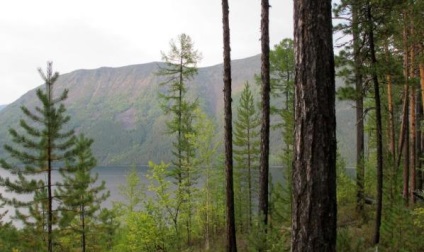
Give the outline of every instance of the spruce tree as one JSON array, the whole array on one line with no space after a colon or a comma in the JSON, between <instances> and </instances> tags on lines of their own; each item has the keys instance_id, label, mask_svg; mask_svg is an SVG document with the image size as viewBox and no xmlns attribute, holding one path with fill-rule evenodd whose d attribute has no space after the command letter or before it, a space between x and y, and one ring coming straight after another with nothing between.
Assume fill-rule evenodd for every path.
<instances>
[{"instance_id":1,"label":"spruce tree","mask_svg":"<svg viewBox=\"0 0 424 252\"><path fill-rule=\"evenodd\" d=\"M239 104L237 118L234 124L234 137L233 141L234 147L234 159L236 163L235 178L237 206L238 215L241 223L247 222L248 229L251 227L253 214L253 200L257 198L258 188L258 176L259 172L258 165L260 152L259 147L259 128L260 122L258 114L255 108L255 102L250 87L249 83L246 83L241 95ZM247 218L243 217L247 214Z\"/></svg>"},{"instance_id":2,"label":"spruce tree","mask_svg":"<svg viewBox=\"0 0 424 252\"><path fill-rule=\"evenodd\" d=\"M275 45L273 50L270 51L271 85L271 100L273 105L271 108L271 114L277 118L276 123L272 127L280 132L281 131L284 145L281 156L284 170L284 186L278 181L274 181L275 185L271 183L271 190L274 189L271 195L277 201L270 200L270 218L273 223L270 223L270 228L280 228L280 224L291 225L291 210L290 212L292 198L291 197L291 180L292 164L294 149L294 78L295 64L293 39L283 39L279 44ZM282 207L278 208L279 203ZM281 223L282 220L286 223Z\"/></svg>"},{"instance_id":3,"label":"spruce tree","mask_svg":"<svg viewBox=\"0 0 424 252\"><path fill-rule=\"evenodd\" d=\"M84 135L80 135L77 139L75 144L76 152L76 156L72 163L73 173L61 172L63 179L62 187L58 190L62 203L60 208L62 215L61 223L62 229L69 230L73 233L79 234L81 251L86 251L89 246L90 242L87 238L95 232L96 226L96 219L99 213L102 204L109 196L109 191L105 191L105 182L97 183L98 177L98 173L92 174L92 171L95 167L97 162L91 151L91 147L93 140L85 137Z\"/></svg>"},{"instance_id":4,"label":"spruce tree","mask_svg":"<svg viewBox=\"0 0 424 252\"><path fill-rule=\"evenodd\" d=\"M41 104L33 109L22 106L21 109L25 118L20 120L19 128L9 128L13 144L5 144L4 148L11 158L0 160L0 166L12 176L0 178L0 186L4 187L5 191L21 195L33 195L32 199L25 201L21 197L13 198L8 198L2 195L1 199L8 204L16 208L28 208L27 212L16 211L16 217L22 221L27 226L39 227L42 232L39 237L46 233L45 245L43 249L51 252L55 242L53 228L57 221L56 212L53 208L53 202L55 198L54 191L57 181L53 181L52 174L54 170L67 170L65 165L74 155L74 144L75 140L73 130L66 130L65 127L71 118L66 115L66 110L63 101L67 98L68 90L64 90L58 97L54 97L54 85L59 76L57 72L53 74L52 63L48 62L45 75L39 68L40 74L45 83L45 89L37 89L37 98Z\"/></svg>"}]
</instances>

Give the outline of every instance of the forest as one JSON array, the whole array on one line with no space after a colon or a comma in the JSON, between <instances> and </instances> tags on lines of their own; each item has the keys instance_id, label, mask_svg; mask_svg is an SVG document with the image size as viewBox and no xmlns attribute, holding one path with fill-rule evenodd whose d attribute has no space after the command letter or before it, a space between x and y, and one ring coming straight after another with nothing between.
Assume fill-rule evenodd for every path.
<instances>
[{"instance_id":1,"label":"forest","mask_svg":"<svg viewBox=\"0 0 424 252\"><path fill-rule=\"evenodd\" d=\"M53 70L53 63L48 61L46 70L38 69L44 85L36 91L37 105L33 107L22 106L20 123L9 128L9 141L3 140L7 158L0 158L0 186L5 193L0 194L0 251L232 251L424 251L424 241L420 236L424 231L424 174L423 170L424 132L421 123L424 117L424 1L366 0L342 0L333 6L330 0L294 0L294 37L285 39L271 48L269 41L269 0L261 0L261 39L261 70L253 83L246 82L238 100L232 94L229 0L222 0L223 62L222 78L224 107L222 118L212 118L202 110L198 97L192 97L188 84L198 73L197 65L201 56L190 36L184 33L172 40L162 53L162 63L155 74L160 77L158 98L161 112L167 117L165 135L172 140L170 162L149 162L149 167L142 181L135 166L126 176L126 183L119 188L121 200L106 208L103 204L111 194L93 169L99 164L92 151L93 139L79 130L71 129L72 116L67 113L68 90L59 93L54 91L59 74ZM356 152L355 174L347 173L346 164L337 147L335 100L349 100L356 111L354 142L348 143ZM270 176L270 134L278 134L283 142L278 152L283 178ZM335 77L343 79L344 85L336 90ZM220 131L224 128L221 140L215 137Z\"/></svg>"}]
</instances>

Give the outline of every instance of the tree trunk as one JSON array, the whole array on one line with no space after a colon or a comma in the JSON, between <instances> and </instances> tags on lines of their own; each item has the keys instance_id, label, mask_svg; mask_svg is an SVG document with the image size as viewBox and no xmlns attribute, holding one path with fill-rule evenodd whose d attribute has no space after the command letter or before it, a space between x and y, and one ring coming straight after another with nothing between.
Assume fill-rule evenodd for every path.
<instances>
[{"instance_id":1,"label":"tree trunk","mask_svg":"<svg viewBox=\"0 0 424 252\"><path fill-rule=\"evenodd\" d=\"M419 65L420 81L421 95L421 99L417 99L421 102L421 105L419 111L419 117L417 118L420 122L423 118L424 106L424 63L420 63ZM417 180L417 189L419 190L423 190L423 184L424 180L423 179L423 175L422 166L423 162L420 158L419 161L418 165ZM423 136L423 132L421 132L420 136L420 140L417 140L418 142L419 149L418 156L421 157L421 153L423 152L423 142L424 138ZM420 48L423 50L424 48Z\"/></svg>"},{"instance_id":2,"label":"tree trunk","mask_svg":"<svg viewBox=\"0 0 424 252\"><path fill-rule=\"evenodd\" d=\"M225 155L226 177L226 237L227 235L226 251L231 252L237 252L235 227L234 208L233 172L232 127L232 113L231 104L232 100L231 95L231 71L230 42L229 11L228 0L222 0L223 24L223 37L224 51L223 55L224 61L224 71L223 75L224 89L225 137Z\"/></svg>"},{"instance_id":3,"label":"tree trunk","mask_svg":"<svg viewBox=\"0 0 424 252\"><path fill-rule=\"evenodd\" d=\"M53 75L52 70L52 63L49 61L46 74L47 80L46 78L48 101L49 105L47 108L48 117L47 118L48 122L47 123L48 127L47 140L47 179L48 185L47 183L48 197L48 214L47 218L48 218L47 222L48 236L48 252L53 252L53 228L52 230L53 222L53 188L52 173L53 169L52 165L53 159L53 147L52 136L53 132L52 128L54 127L51 121L52 113L52 109L51 107L53 103L53 90L52 83L51 79Z\"/></svg>"},{"instance_id":4,"label":"tree trunk","mask_svg":"<svg viewBox=\"0 0 424 252\"><path fill-rule=\"evenodd\" d=\"M261 136L260 174L260 182L259 205L259 211L266 229L266 227L268 220L268 191L269 169L269 143L270 121L270 73L269 50L270 52L269 43L269 0L262 0L261 3L262 10L261 17L261 44L262 52L261 61L262 97L262 113Z\"/></svg>"},{"instance_id":5,"label":"tree trunk","mask_svg":"<svg viewBox=\"0 0 424 252\"><path fill-rule=\"evenodd\" d=\"M361 44L360 40L359 23L358 16L359 9L355 2L352 6L352 24L354 51L354 63L355 67L354 71L355 77L355 81L356 99L355 103L356 107L356 174L357 196L357 202L356 209L359 214L363 216L363 212L365 201L364 190L364 179L365 175L364 162L364 131L363 108L363 88L362 84L363 78L361 70L362 64L361 54L360 49Z\"/></svg>"},{"instance_id":6,"label":"tree trunk","mask_svg":"<svg viewBox=\"0 0 424 252\"><path fill-rule=\"evenodd\" d=\"M83 205L80 206L80 210L81 230L82 230L81 235L81 248L82 252L86 252L86 234L87 230L85 222L85 206Z\"/></svg>"},{"instance_id":7,"label":"tree trunk","mask_svg":"<svg viewBox=\"0 0 424 252\"><path fill-rule=\"evenodd\" d=\"M388 134L389 142L389 149L391 157L392 157L393 167L396 165L396 152L395 131L394 113L393 98L393 85L391 72L386 73L387 89L388 110L389 114L389 130ZM387 42L385 45L386 64L390 64L390 54Z\"/></svg>"},{"instance_id":8,"label":"tree trunk","mask_svg":"<svg viewBox=\"0 0 424 252\"><path fill-rule=\"evenodd\" d=\"M410 112L409 114L410 118L409 122L410 122L410 175L410 187L409 191L410 195L410 199L411 203L415 202L413 194L415 190L416 160L416 106L416 89L413 84L410 89L411 89L410 96ZM413 68L411 65L410 72L412 78L413 76ZM411 50L411 64L413 61L413 50Z\"/></svg>"},{"instance_id":9,"label":"tree trunk","mask_svg":"<svg viewBox=\"0 0 424 252\"><path fill-rule=\"evenodd\" d=\"M411 204L415 203L415 198L414 194L416 187L416 168L418 160L417 155L417 133L416 122L417 124L416 116L417 112L416 107L416 98L417 100L416 86L412 84L411 88L410 121L411 135L410 133L411 141L411 155L410 178L410 194ZM414 44L410 48L410 77L413 78L417 77L415 69L415 50L416 48ZM410 33L415 34L413 21L411 19L410 28Z\"/></svg>"},{"instance_id":10,"label":"tree trunk","mask_svg":"<svg viewBox=\"0 0 424 252\"><path fill-rule=\"evenodd\" d=\"M417 156L416 165L416 187L415 185L416 190L422 190L422 161L420 157L422 157L422 132L420 127L419 126L423 118L423 115L422 102L420 94L420 88L418 88L416 96L416 110L417 114L416 119L416 125L418 125L417 129L416 140L415 145L416 143L416 158Z\"/></svg>"},{"instance_id":11,"label":"tree trunk","mask_svg":"<svg viewBox=\"0 0 424 252\"><path fill-rule=\"evenodd\" d=\"M382 212L383 188L383 151L382 128L381 108L380 99L380 95L378 78L377 73L377 62L375 50L374 39L374 34L373 19L371 9L371 5L369 1L367 1L367 12L368 34L370 52L372 73L372 78L374 89L375 104L376 116L376 127L377 149L377 199L376 218L374 238L374 244L378 245L380 241L380 231Z\"/></svg>"},{"instance_id":12,"label":"tree trunk","mask_svg":"<svg viewBox=\"0 0 424 252\"><path fill-rule=\"evenodd\" d=\"M387 88L388 111L389 115L389 127L388 132L389 146L389 153L390 157L391 167L388 171L390 173L389 177L394 181L396 178L397 167L396 154L395 130L394 114L393 97L393 92L392 88L393 86L391 73L390 72L386 74ZM397 189L396 182L390 182L389 193L389 199L394 199ZM389 53L387 43L385 48L387 60L387 64L390 64Z\"/></svg>"},{"instance_id":13,"label":"tree trunk","mask_svg":"<svg viewBox=\"0 0 424 252\"><path fill-rule=\"evenodd\" d=\"M292 251L336 251L336 228L337 212L336 189L336 137L334 59L332 37L331 0L299 0L294 2L294 29L296 69L295 74L295 157L292 178L293 191L292 220Z\"/></svg>"},{"instance_id":14,"label":"tree trunk","mask_svg":"<svg viewBox=\"0 0 424 252\"><path fill-rule=\"evenodd\" d=\"M409 167L410 163L409 154L410 156L409 149L409 121L408 123L409 118L408 113L409 115L409 83L408 79L409 71L409 59L407 38L408 34L407 27L407 13L408 12L404 11L404 23L405 21L403 32L404 54L404 66L405 88L405 95L404 93L406 106L405 108L404 115L405 122L403 122L406 129L404 132L405 144L404 162L403 173L403 196L407 205L409 202Z\"/></svg>"}]
</instances>

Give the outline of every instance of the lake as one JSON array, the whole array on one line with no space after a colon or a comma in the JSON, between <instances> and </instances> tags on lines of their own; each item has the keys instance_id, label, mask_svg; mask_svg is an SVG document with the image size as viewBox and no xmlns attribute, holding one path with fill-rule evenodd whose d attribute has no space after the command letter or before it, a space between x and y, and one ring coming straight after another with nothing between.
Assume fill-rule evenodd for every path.
<instances>
[{"instance_id":1,"label":"lake","mask_svg":"<svg viewBox=\"0 0 424 252\"><path fill-rule=\"evenodd\" d=\"M111 191L110 192L110 197L104 202L103 206L108 208L112 206L113 202L121 202L124 200L122 196L119 191L119 187L126 184L126 177L132 169L132 166L101 166L93 169L92 172L99 173L98 182L105 181L107 190ZM272 181L275 182L283 181L283 170L281 166L270 166L270 172L273 178ZM147 184L148 182L145 175L149 167L146 165L141 165L136 167L140 180L141 184ZM11 207L6 206L0 213L6 211L4 210L9 210L9 214L7 216L7 220L14 211ZM61 178L57 172L53 172L52 177L53 181L56 181ZM5 177L10 175L4 170L0 169L0 175ZM22 199L30 199L33 195L20 195L19 198ZM11 193L5 193L3 188L0 188L1 193L7 196L11 196ZM223 181L223 188L225 188L225 181Z\"/></svg>"}]
</instances>

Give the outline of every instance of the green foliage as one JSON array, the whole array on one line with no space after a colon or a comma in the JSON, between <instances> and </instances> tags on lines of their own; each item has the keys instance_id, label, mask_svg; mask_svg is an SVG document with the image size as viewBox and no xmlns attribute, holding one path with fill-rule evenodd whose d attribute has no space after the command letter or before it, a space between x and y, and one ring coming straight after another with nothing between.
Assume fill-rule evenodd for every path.
<instances>
[{"instance_id":1,"label":"green foliage","mask_svg":"<svg viewBox=\"0 0 424 252\"><path fill-rule=\"evenodd\" d=\"M252 222L254 205L253 200L257 198L258 189L259 161L260 152L259 147L259 128L260 122L258 113L255 107L255 102L251 92L249 83L246 83L241 95L238 108L237 118L234 124L234 138L233 138L235 167L234 176L235 200L235 209L236 221L241 230L249 231ZM245 223L247 227L242 227Z\"/></svg>"},{"instance_id":2,"label":"green foliage","mask_svg":"<svg viewBox=\"0 0 424 252\"><path fill-rule=\"evenodd\" d=\"M181 248L182 234L183 230L181 230L178 222L181 218L180 214L180 210L182 202L180 198L177 197L182 196L172 188L172 183L167 179L169 164L162 163L158 164L151 162L149 164L150 169L146 175L146 177L149 181L148 189L150 193L154 193L151 198L146 199L145 206L146 212L150 214L155 221L156 227L160 236L157 238L162 241L167 241L172 240L171 244L176 248Z\"/></svg>"},{"instance_id":3,"label":"green foliage","mask_svg":"<svg viewBox=\"0 0 424 252\"><path fill-rule=\"evenodd\" d=\"M134 164L128 174L126 174L126 185L120 185L118 189L123 198L124 199L117 203L119 208L123 211L124 214L128 214L133 213L140 209L143 200L145 196L143 185L140 184L140 178L135 166Z\"/></svg>"},{"instance_id":4,"label":"green foliage","mask_svg":"<svg viewBox=\"0 0 424 252\"><path fill-rule=\"evenodd\" d=\"M365 247L363 238L354 237L350 234L348 229L343 228L339 228L337 235L337 251L356 252L360 252L364 251Z\"/></svg>"},{"instance_id":5,"label":"green foliage","mask_svg":"<svg viewBox=\"0 0 424 252\"><path fill-rule=\"evenodd\" d=\"M347 205L348 203L352 203L355 199L355 197L356 189L354 180L347 174L346 170L346 166L344 161L342 157L338 154L337 157L337 164L336 168L337 176L337 201L339 206L342 205Z\"/></svg>"},{"instance_id":6,"label":"green foliage","mask_svg":"<svg viewBox=\"0 0 424 252\"><path fill-rule=\"evenodd\" d=\"M101 205L110 195L109 191L105 192L105 182L97 183L98 178L98 174L92 174L92 170L96 165L96 160L93 156L91 151L92 139L88 139L83 134L76 139L75 146L76 157L68 167L71 166L73 170L71 174L62 171L61 173L63 180L61 187L58 188L58 195L60 195L61 203L60 209L62 214L62 218L59 223L65 237L69 235L72 237L79 233L80 244L73 242L73 246L79 247L84 251L89 248L93 247L89 238L96 229L97 224L96 219L100 209Z\"/></svg>"},{"instance_id":7,"label":"green foliage","mask_svg":"<svg viewBox=\"0 0 424 252\"><path fill-rule=\"evenodd\" d=\"M26 119L20 120L19 129L10 127L9 132L12 138L13 145L5 144L3 149L10 154L10 159L0 159L0 167L8 172L9 176L0 177L0 186L4 187L5 191L21 195L33 195L32 199L26 201L16 198L8 198L0 195L1 200L16 208L16 217L22 221L26 227L34 227L40 238L47 232L47 239L44 247L52 252L53 240L53 225L57 224L57 212L53 210L52 202L54 197L53 188L60 185L50 179L54 168L67 173L65 164L70 161L75 154L74 146L75 142L74 132L70 130L64 130L65 126L71 118L66 115L66 109L63 103L69 91L65 90L57 97L53 97L53 86L60 74L52 72L52 62L47 65L46 74L39 70L41 76L45 82L45 90L37 89L37 97L41 105L32 109L22 106L21 109ZM29 212L19 212L18 208L27 208ZM45 178L37 176L41 174L45 175Z\"/></svg>"},{"instance_id":8,"label":"green foliage","mask_svg":"<svg viewBox=\"0 0 424 252\"><path fill-rule=\"evenodd\" d=\"M187 234L187 244L191 243L192 201L192 197L195 192L194 186L196 185L198 176L193 161L196 155L196 150L190 140L190 138L197 134L192 124L196 118L194 112L198 106L197 100L190 101L187 95L187 81L193 78L197 73L197 63L200 59L200 54L193 47L193 43L190 37L185 34L180 34L177 42L171 40L170 44L171 50L166 54L162 52L162 57L165 62L165 67L161 68L157 74L166 79L161 85L166 87L166 91L159 96L162 101L162 108L166 115L173 117L166 123L169 135L176 135L177 139L173 143L172 153L175 158L170 174L177 185L177 205L174 220L175 229L178 230L180 217L184 217Z\"/></svg>"},{"instance_id":9,"label":"green foliage","mask_svg":"<svg viewBox=\"0 0 424 252\"><path fill-rule=\"evenodd\" d=\"M251 232L248 236L248 243L246 251L267 251L271 252L290 251L290 235L289 229L286 229L286 227L278 225L270 225L266 228L262 220L264 217L260 218L256 217L254 221Z\"/></svg>"}]
</instances>

